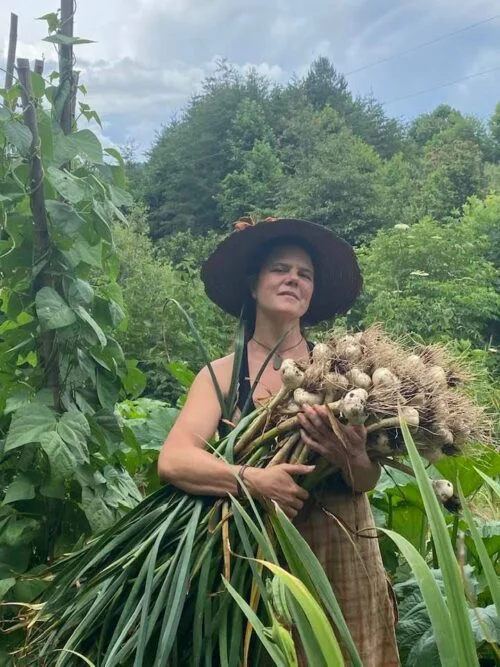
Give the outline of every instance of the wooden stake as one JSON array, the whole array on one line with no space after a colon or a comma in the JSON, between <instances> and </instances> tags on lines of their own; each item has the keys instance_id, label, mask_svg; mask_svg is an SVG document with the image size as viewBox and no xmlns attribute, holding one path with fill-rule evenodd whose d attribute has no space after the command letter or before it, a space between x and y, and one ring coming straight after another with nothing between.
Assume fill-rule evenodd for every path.
<instances>
[{"instance_id":1,"label":"wooden stake","mask_svg":"<svg viewBox=\"0 0 500 667\"><path fill-rule=\"evenodd\" d=\"M65 134L70 134L72 127L72 102L73 92L75 87L73 77L73 48L72 44L67 45L59 44L59 66L60 82L57 91L64 95L64 99L61 111L60 122L62 129ZM61 27L60 34L70 38L73 38L74 14L74 0L61 0Z\"/></svg>"},{"instance_id":2,"label":"wooden stake","mask_svg":"<svg viewBox=\"0 0 500 667\"><path fill-rule=\"evenodd\" d=\"M17 38L18 16L11 12L10 21L10 27L7 59L5 79L5 89L8 90L12 87L17 43ZM11 108L15 108L15 100L11 104Z\"/></svg>"},{"instance_id":3,"label":"wooden stake","mask_svg":"<svg viewBox=\"0 0 500 667\"><path fill-rule=\"evenodd\" d=\"M33 269L36 276L33 285L35 294L42 286L52 286L52 279L43 271L37 270L40 263L48 257L50 246L47 215L45 204L43 167L40 151L40 141L31 83L30 65L28 59L17 58L17 70L21 86L21 94L24 122L31 132L32 136L32 141L29 160L30 166L30 203L34 224L33 255ZM53 331L46 331L40 335L38 352L41 363L44 369L47 385L53 391L54 405L55 410L60 410L60 387L58 369L53 360L53 356L55 349L55 335Z\"/></svg>"},{"instance_id":4,"label":"wooden stake","mask_svg":"<svg viewBox=\"0 0 500 667\"><path fill-rule=\"evenodd\" d=\"M43 74L44 66L44 61L40 59L36 59L34 65L34 70L36 74L42 75Z\"/></svg>"}]
</instances>

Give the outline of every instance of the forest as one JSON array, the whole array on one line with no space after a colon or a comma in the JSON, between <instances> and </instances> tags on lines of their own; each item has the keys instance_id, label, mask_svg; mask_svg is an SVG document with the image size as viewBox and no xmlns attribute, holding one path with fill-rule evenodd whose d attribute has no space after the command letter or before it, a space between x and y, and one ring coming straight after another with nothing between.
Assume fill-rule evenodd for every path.
<instances>
[{"instance_id":1,"label":"forest","mask_svg":"<svg viewBox=\"0 0 500 667\"><path fill-rule=\"evenodd\" d=\"M132 143L122 148L104 147L84 122L100 118L85 102L85 87L75 81L69 52L84 41L69 35L59 13L46 15L50 41L59 47L59 71L45 75L18 58L14 83L0 90L0 494L0 664L167 664L163 655L150 662L122 662L93 650L81 659L78 643L62 659L49 654L37 663L27 648L52 575L45 571L70 552L83 553L96 535L110 540L113 529L162 493L156 467L159 450L179 411L196 373L210 360L225 355L238 345L237 323L207 300L199 274L201 263L240 218L298 217L332 228L354 246L362 269L365 288L353 308L344 316L310 329L308 336L319 342L331 333L360 332L381 324L390 337L425 347L439 345L468 369L466 393L484 408L492 425L491 444L476 442L469 450L427 467L428 476L458 482L465 512L439 511L439 527L419 475L386 468L370 499L377 526L389 532L379 539L384 563L399 603L398 643L403 666L470 665L467 655L445 659L442 641L409 551L388 533L397 533L416 551L441 593L451 599L445 559L439 545L441 529L460 567L464 615L477 664L489 666L499 659L500 506L498 501L500 372L500 100L486 123L444 104L407 122L391 117L374 97L355 97L336 65L323 56L312 62L307 73L280 86L252 71L244 74L224 60L169 124L160 127L143 161ZM120 617L112 638L117 650L127 631ZM240 665L232 650L225 665ZM409 444L409 464L419 470ZM138 657L147 640L139 639Z\"/></svg>"}]
</instances>

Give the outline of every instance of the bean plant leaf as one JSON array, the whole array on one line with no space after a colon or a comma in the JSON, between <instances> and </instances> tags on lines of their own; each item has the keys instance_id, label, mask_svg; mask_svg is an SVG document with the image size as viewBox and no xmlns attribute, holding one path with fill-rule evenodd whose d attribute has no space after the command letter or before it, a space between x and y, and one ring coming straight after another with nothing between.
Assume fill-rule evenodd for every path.
<instances>
[{"instance_id":1,"label":"bean plant leaf","mask_svg":"<svg viewBox=\"0 0 500 667\"><path fill-rule=\"evenodd\" d=\"M36 295L35 299L37 314L43 327L48 330L61 328L73 324L76 320L76 316L74 312L60 295L52 287L43 287Z\"/></svg>"},{"instance_id":2,"label":"bean plant leaf","mask_svg":"<svg viewBox=\"0 0 500 667\"><path fill-rule=\"evenodd\" d=\"M73 306L79 305L86 306L90 306L94 299L94 291L91 285L87 282L78 278L71 282L67 292L68 302Z\"/></svg>"},{"instance_id":3,"label":"bean plant leaf","mask_svg":"<svg viewBox=\"0 0 500 667\"><path fill-rule=\"evenodd\" d=\"M46 170L47 178L51 184L63 198L74 204L78 203L84 198L86 193L84 188L79 184L77 179L64 171L50 165Z\"/></svg>"},{"instance_id":4,"label":"bean plant leaf","mask_svg":"<svg viewBox=\"0 0 500 667\"><path fill-rule=\"evenodd\" d=\"M77 305L74 310L80 319L88 325L93 331L97 337L98 341L103 349L106 345L107 341L106 336L100 326L88 312L83 306Z\"/></svg>"},{"instance_id":5,"label":"bean plant leaf","mask_svg":"<svg viewBox=\"0 0 500 667\"><path fill-rule=\"evenodd\" d=\"M72 454L68 446L57 432L53 432L44 434L41 439L41 445L48 457L52 473L55 478L64 479L72 476L76 463L76 459Z\"/></svg>"},{"instance_id":6,"label":"bean plant leaf","mask_svg":"<svg viewBox=\"0 0 500 667\"><path fill-rule=\"evenodd\" d=\"M8 577L10 578L0 579L0 600L4 599L9 590L14 586L16 582L16 578Z\"/></svg>"},{"instance_id":7,"label":"bean plant leaf","mask_svg":"<svg viewBox=\"0 0 500 667\"><path fill-rule=\"evenodd\" d=\"M19 409L14 415L5 443L5 452L27 444L40 442L41 438L45 434L53 430L56 425L56 418L54 412L47 407L40 405L35 406L31 404Z\"/></svg>"},{"instance_id":8,"label":"bean plant leaf","mask_svg":"<svg viewBox=\"0 0 500 667\"><path fill-rule=\"evenodd\" d=\"M28 153L30 149L32 141L32 134L28 127L22 123L16 120L10 120L5 122L3 127L5 135L8 141L18 149L20 153L24 155Z\"/></svg>"},{"instance_id":9,"label":"bean plant leaf","mask_svg":"<svg viewBox=\"0 0 500 667\"><path fill-rule=\"evenodd\" d=\"M72 450L78 463L88 462L87 440L91 434L89 423L83 414L75 410L63 414L57 426L57 432Z\"/></svg>"},{"instance_id":10,"label":"bean plant leaf","mask_svg":"<svg viewBox=\"0 0 500 667\"><path fill-rule=\"evenodd\" d=\"M33 483L24 475L20 474L16 478L7 488L3 499L3 503L6 504L12 503L21 500L27 500L35 498L35 488Z\"/></svg>"},{"instance_id":11,"label":"bean plant leaf","mask_svg":"<svg viewBox=\"0 0 500 667\"><path fill-rule=\"evenodd\" d=\"M84 129L67 135L61 132L56 135L54 149L54 158L55 166L59 166L74 159L75 157L80 156L87 158L90 162L102 164L103 160L103 153L101 144L95 134L88 129Z\"/></svg>"},{"instance_id":12,"label":"bean plant leaf","mask_svg":"<svg viewBox=\"0 0 500 667\"><path fill-rule=\"evenodd\" d=\"M77 37L72 37L59 33L55 35L49 35L41 40L44 41L60 45L68 46L73 45L79 45L86 44L95 43L94 40L85 39Z\"/></svg>"}]
</instances>

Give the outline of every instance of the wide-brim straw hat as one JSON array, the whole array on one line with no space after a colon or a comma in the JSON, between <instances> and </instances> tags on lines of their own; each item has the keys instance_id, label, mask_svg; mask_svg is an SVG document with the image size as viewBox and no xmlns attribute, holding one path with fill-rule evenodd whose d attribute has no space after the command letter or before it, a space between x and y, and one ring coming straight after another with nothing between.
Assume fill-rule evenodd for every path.
<instances>
[{"instance_id":1,"label":"wide-brim straw hat","mask_svg":"<svg viewBox=\"0 0 500 667\"><path fill-rule=\"evenodd\" d=\"M223 240L202 265L201 276L207 296L227 313L239 317L249 292L248 278L251 272L252 260L267 244L274 244L281 239L286 243L297 242L304 247L310 248L315 269L315 284L310 306L304 318L307 323L311 325L347 312L356 300L362 288L362 277L354 250L348 243L326 227L301 219L269 218L257 223L247 217L235 223L235 231Z\"/></svg>"}]
</instances>

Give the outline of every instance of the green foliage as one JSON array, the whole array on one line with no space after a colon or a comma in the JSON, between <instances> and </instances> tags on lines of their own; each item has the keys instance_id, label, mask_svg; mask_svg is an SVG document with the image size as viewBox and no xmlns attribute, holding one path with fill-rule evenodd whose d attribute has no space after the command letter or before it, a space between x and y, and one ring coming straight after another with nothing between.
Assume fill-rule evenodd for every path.
<instances>
[{"instance_id":1,"label":"green foliage","mask_svg":"<svg viewBox=\"0 0 500 667\"><path fill-rule=\"evenodd\" d=\"M439 223L428 217L412 225L396 225L393 229L380 231L370 246L363 249L359 255L364 272L365 293L357 312L363 307L362 321L365 326L378 320L395 333L416 333L426 340L458 337L468 339L478 346L483 345L490 335L492 323L497 319L500 308L500 297L497 289L498 271L488 258L490 243L486 230L481 232L481 226L488 227L488 216L482 205L472 203L461 218L444 223ZM483 205L494 210L499 206L496 197ZM476 221L476 214L482 221Z\"/></svg>"},{"instance_id":2,"label":"green foliage","mask_svg":"<svg viewBox=\"0 0 500 667\"><path fill-rule=\"evenodd\" d=\"M301 217L321 223L333 229L353 244L368 240L376 229L384 224L383 198L380 159L372 148L353 135L337 113L328 108L310 117L310 123L299 131L309 136L301 138L301 146L295 158L294 174L287 179L282 189L281 202L277 209L280 214Z\"/></svg>"},{"instance_id":3,"label":"green foliage","mask_svg":"<svg viewBox=\"0 0 500 667\"><path fill-rule=\"evenodd\" d=\"M212 359L226 354L233 334L233 327L228 317L206 299L199 275L199 258L190 252L203 252L204 243L202 239L194 238L187 232L179 232L178 236L168 239L173 253L179 262L177 269L162 257L165 251L160 247L156 254L151 241L144 231L144 212L140 208L132 211L129 217L129 226L114 226L114 239L121 262L121 269L117 279L123 295L123 305L127 320L127 327L116 332L116 336L127 357L138 359L140 368L145 371L147 378L146 395L175 404L182 390L168 370L168 365L172 360L187 361L192 369L199 370L205 362L193 337L176 309L167 306L167 300L172 297L185 305L197 323ZM206 243L211 246L217 239L209 236Z\"/></svg>"},{"instance_id":4,"label":"green foliage","mask_svg":"<svg viewBox=\"0 0 500 667\"><path fill-rule=\"evenodd\" d=\"M123 300L117 279L118 261L110 227L116 219L124 219L120 208L130 205L131 198L123 189L124 175L121 157L111 148L105 152L96 136L88 129L78 130L75 124L66 136L54 119L65 99L65 88L48 86L39 75L31 74L33 97L27 102L36 109L36 127L4 105L0 117L0 211L1 229L0 320L0 594L8 600L30 602L34 594L27 583L30 571L46 565L85 536L108 527L142 499L137 487L122 464L123 433L114 410L117 399L140 387L141 377L133 361L126 362L114 331L124 323ZM52 32L60 29L55 15L45 15ZM41 163L42 180L33 185L36 165ZM50 38L53 43L68 43L58 32ZM103 160L110 155L118 164ZM74 38L72 44L87 42ZM39 144L32 141L39 133Z\"/></svg>"}]
</instances>

